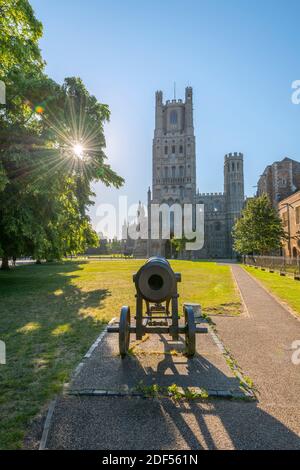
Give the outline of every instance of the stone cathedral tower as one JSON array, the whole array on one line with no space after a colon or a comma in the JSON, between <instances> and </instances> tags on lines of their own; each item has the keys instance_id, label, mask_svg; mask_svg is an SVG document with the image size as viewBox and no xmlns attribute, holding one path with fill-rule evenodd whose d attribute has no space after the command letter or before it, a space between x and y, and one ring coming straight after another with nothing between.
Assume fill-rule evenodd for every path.
<instances>
[{"instance_id":1,"label":"stone cathedral tower","mask_svg":"<svg viewBox=\"0 0 300 470\"><path fill-rule=\"evenodd\" d=\"M233 256L232 245L233 242L231 233L236 219L240 216L244 203L244 182L243 159L243 154L241 153L235 152L225 155L224 160L224 191L226 206L226 213L228 237L228 251L229 255Z\"/></svg>"},{"instance_id":2,"label":"stone cathedral tower","mask_svg":"<svg viewBox=\"0 0 300 470\"><path fill-rule=\"evenodd\" d=\"M193 95L191 87L187 87L185 91L185 103L180 99L169 100L163 103L163 96L161 91L156 92L155 115L155 126L153 144L152 194L153 203L161 203L165 202L169 204L176 202L184 203L187 202L193 202L196 192L196 169L195 140L193 122Z\"/></svg>"},{"instance_id":3,"label":"stone cathedral tower","mask_svg":"<svg viewBox=\"0 0 300 470\"><path fill-rule=\"evenodd\" d=\"M160 238L151 240L151 223L150 218L152 204L166 204L171 207L174 203L185 204L204 204L204 246L200 251L186 252L185 255L190 258L225 258L234 256L232 245L232 228L236 220L240 216L244 203L244 187L243 154L236 152L225 155L224 162L224 192L202 193L196 190L196 158L195 139L193 121L193 92L191 87L186 87L185 92L185 100L178 99L168 100L164 103L162 92L157 90L155 97L155 126L152 150L152 192L148 189L148 239L138 239L133 250L134 257L142 257L156 255L173 256L170 241ZM170 225L172 228L172 213L170 213Z\"/></svg>"}]
</instances>

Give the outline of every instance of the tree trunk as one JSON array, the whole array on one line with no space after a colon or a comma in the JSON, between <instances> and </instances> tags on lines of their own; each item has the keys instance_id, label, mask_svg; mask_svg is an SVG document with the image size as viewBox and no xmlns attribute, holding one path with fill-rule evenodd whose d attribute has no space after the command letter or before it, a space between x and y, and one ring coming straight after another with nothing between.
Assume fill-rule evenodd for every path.
<instances>
[{"instance_id":1,"label":"tree trunk","mask_svg":"<svg viewBox=\"0 0 300 470\"><path fill-rule=\"evenodd\" d=\"M1 270L8 270L9 268L9 258L5 256L3 258L2 256Z\"/></svg>"},{"instance_id":2,"label":"tree trunk","mask_svg":"<svg viewBox=\"0 0 300 470\"><path fill-rule=\"evenodd\" d=\"M41 260L39 259L37 259L36 262L36 264L42 264Z\"/></svg>"}]
</instances>

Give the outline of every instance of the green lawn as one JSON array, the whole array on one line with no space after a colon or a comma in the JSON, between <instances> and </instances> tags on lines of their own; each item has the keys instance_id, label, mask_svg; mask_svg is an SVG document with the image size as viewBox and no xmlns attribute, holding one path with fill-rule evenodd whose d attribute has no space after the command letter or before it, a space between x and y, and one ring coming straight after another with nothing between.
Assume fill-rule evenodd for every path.
<instances>
[{"instance_id":1,"label":"green lawn","mask_svg":"<svg viewBox=\"0 0 300 470\"><path fill-rule=\"evenodd\" d=\"M250 267L245 267L243 268L260 281L263 285L280 299L288 304L294 311L300 315L300 282L296 281L292 278L287 276L280 276L279 273L271 273Z\"/></svg>"},{"instance_id":2,"label":"green lawn","mask_svg":"<svg viewBox=\"0 0 300 470\"><path fill-rule=\"evenodd\" d=\"M134 309L134 287L132 281L132 275L143 262L135 260L88 261L73 261L57 264L22 266L8 272L0 272L0 339L5 341L7 350L7 365L0 365L0 449L12 449L22 447L23 438L30 421L49 401L61 388L63 383L69 379L71 372L109 319L119 315L120 307L124 304L128 304ZM238 313L240 305L239 297L232 280L229 267L206 262L172 261L173 270L181 272L183 281L180 285L180 309L183 301L200 302L206 313Z\"/></svg>"}]
</instances>

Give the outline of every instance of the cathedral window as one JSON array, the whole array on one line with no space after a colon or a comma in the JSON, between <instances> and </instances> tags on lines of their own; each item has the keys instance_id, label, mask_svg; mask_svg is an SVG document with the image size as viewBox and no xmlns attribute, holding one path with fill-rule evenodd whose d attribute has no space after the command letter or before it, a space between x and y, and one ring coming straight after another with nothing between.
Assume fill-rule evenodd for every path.
<instances>
[{"instance_id":1,"label":"cathedral window","mask_svg":"<svg viewBox=\"0 0 300 470\"><path fill-rule=\"evenodd\" d=\"M175 173L176 169L173 165L172 170L172 178L175 178Z\"/></svg>"},{"instance_id":2,"label":"cathedral window","mask_svg":"<svg viewBox=\"0 0 300 470\"><path fill-rule=\"evenodd\" d=\"M175 125L177 124L177 111L174 110L170 112L170 124Z\"/></svg>"},{"instance_id":3,"label":"cathedral window","mask_svg":"<svg viewBox=\"0 0 300 470\"><path fill-rule=\"evenodd\" d=\"M168 154L168 146L165 146L164 149L165 156L166 155Z\"/></svg>"},{"instance_id":4,"label":"cathedral window","mask_svg":"<svg viewBox=\"0 0 300 470\"><path fill-rule=\"evenodd\" d=\"M232 171L234 171L234 166L235 168L234 163L234 162L232 162Z\"/></svg>"},{"instance_id":5,"label":"cathedral window","mask_svg":"<svg viewBox=\"0 0 300 470\"><path fill-rule=\"evenodd\" d=\"M168 178L168 167L166 167L164 168L165 178Z\"/></svg>"},{"instance_id":6,"label":"cathedral window","mask_svg":"<svg viewBox=\"0 0 300 470\"><path fill-rule=\"evenodd\" d=\"M175 145L172 145L172 154L175 154Z\"/></svg>"},{"instance_id":7,"label":"cathedral window","mask_svg":"<svg viewBox=\"0 0 300 470\"><path fill-rule=\"evenodd\" d=\"M183 147L181 144L179 148L179 153L182 154L183 152Z\"/></svg>"},{"instance_id":8,"label":"cathedral window","mask_svg":"<svg viewBox=\"0 0 300 470\"><path fill-rule=\"evenodd\" d=\"M219 201L215 201L214 207L214 211L216 212L220 210L220 202Z\"/></svg>"},{"instance_id":9,"label":"cathedral window","mask_svg":"<svg viewBox=\"0 0 300 470\"><path fill-rule=\"evenodd\" d=\"M287 183L287 180L284 178L279 178L279 181L278 182L280 187L285 187Z\"/></svg>"}]
</instances>

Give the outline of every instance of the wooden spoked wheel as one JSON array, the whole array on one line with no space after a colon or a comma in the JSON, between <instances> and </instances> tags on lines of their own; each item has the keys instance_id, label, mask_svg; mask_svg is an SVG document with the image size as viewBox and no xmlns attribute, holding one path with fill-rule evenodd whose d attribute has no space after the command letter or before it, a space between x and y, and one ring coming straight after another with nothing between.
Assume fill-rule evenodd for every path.
<instances>
[{"instance_id":1,"label":"wooden spoked wheel","mask_svg":"<svg viewBox=\"0 0 300 470\"><path fill-rule=\"evenodd\" d=\"M123 306L121 310L120 316L119 327L119 351L122 358L123 358L127 355L129 347L130 337L130 308L127 306Z\"/></svg>"},{"instance_id":2,"label":"wooden spoked wheel","mask_svg":"<svg viewBox=\"0 0 300 470\"><path fill-rule=\"evenodd\" d=\"M186 306L184 310L185 320L185 337L186 355L189 357L195 356L194 355L196 351L196 328L193 309L189 306Z\"/></svg>"}]
</instances>

